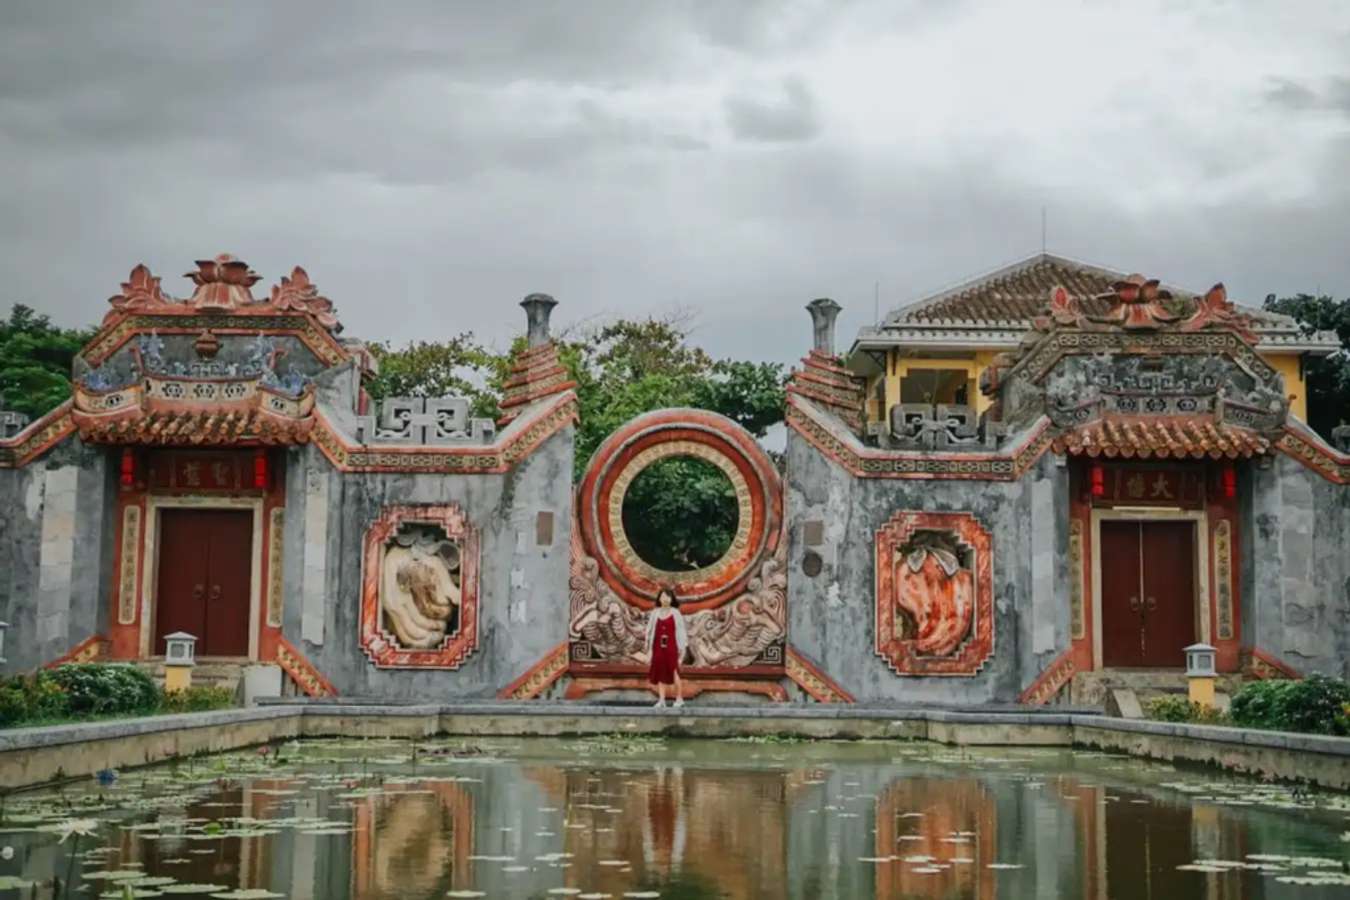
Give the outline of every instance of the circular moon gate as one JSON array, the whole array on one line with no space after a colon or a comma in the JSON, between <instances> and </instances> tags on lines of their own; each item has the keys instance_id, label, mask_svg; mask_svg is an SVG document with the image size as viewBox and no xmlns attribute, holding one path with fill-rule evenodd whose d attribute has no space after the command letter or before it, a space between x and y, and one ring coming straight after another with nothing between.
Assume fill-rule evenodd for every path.
<instances>
[{"instance_id":1,"label":"circular moon gate","mask_svg":"<svg viewBox=\"0 0 1350 900\"><path fill-rule=\"evenodd\" d=\"M751 435L733 421L716 413L692 409L667 409L644 414L623 425L597 449L580 486L577 501L580 535L585 551L597 561L600 576L623 600L645 609L653 606L659 588L672 584L686 613L717 607L741 594L764 560L772 556L782 538L782 489L776 467ZM688 455L716 465L733 484L738 508L737 529L730 546L718 561L702 568L680 572L662 571L642 560L632 548L622 524L623 499L631 482L657 460Z\"/></svg>"}]
</instances>

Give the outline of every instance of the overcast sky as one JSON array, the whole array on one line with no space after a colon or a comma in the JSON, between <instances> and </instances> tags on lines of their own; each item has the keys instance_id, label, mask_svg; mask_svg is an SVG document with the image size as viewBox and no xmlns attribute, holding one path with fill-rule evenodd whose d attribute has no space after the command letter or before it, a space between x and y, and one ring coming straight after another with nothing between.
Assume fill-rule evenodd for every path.
<instances>
[{"instance_id":1,"label":"overcast sky","mask_svg":"<svg viewBox=\"0 0 1350 900\"><path fill-rule=\"evenodd\" d=\"M805 302L826 294L844 304L841 345L872 318L875 281L883 309L1041 249L1041 206L1047 207L1050 250L1200 290L1221 279L1241 301L1304 290L1350 295L1350 2L1011 2L596 2L149 4L8 0L0 6L0 303L27 302L66 325L96 322L133 265L144 260L176 296L188 295L192 260L232 251L264 276L258 294L299 263L336 304L349 335L400 341L472 330L499 346L524 325L518 299L536 290L556 296L558 322L686 308L697 314L697 339L714 354L791 362L810 344Z\"/></svg>"}]
</instances>

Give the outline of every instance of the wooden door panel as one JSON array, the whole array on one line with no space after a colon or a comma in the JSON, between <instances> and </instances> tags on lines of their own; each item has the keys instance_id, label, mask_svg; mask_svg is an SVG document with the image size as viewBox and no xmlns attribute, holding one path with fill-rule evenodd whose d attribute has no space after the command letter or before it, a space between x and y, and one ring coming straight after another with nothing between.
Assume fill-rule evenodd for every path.
<instances>
[{"instance_id":1,"label":"wooden door panel","mask_svg":"<svg viewBox=\"0 0 1350 900\"><path fill-rule=\"evenodd\" d=\"M1140 566L1141 538L1139 521L1106 521L1100 523L1100 553L1102 632L1102 664L1107 667L1135 667L1144 665L1139 616L1133 607L1137 604L1140 591Z\"/></svg>"},{"instance_id":2,"label":"wooden door panel","mask_svg":"<svg viewBox=\"0 0 1350 900\"><path fill-rule=\"evenodd\" d=\"M1147 602L1144 665L1159 667L1184 667L1184 647L1195 642L1195 612L1196 606L1194 541L1195 527L1190 521L1151 521L1142 523L1144 594Z\"/></svg>"},{"instance_id":3,"label":"wooden door panel","mask_svg":"<svg viewBox=\"0 0 1350 900\"><path fill-rule=\"evenodd\" d=\"M158 567L156 591L155 640L152 652L161 656L166 652L163 637L168 634L180 631L200 637L205 632L204 597L208 563L207 527L199 511L186 509L164 509L159 512Z\"/></svg>"},{"instance_id":4,"label":"wooden door panel","mask_svg":"<svg viewBox=\"0 0 1350 900\"><path fill-rule=\"evenodd\" d=\"M205 606L205 637L197 652L204 656L248 656L252 555L252 513L248 511L214 511L209 513L213 520L209 540L208 584Z\"/></svg>"}]
</instances>

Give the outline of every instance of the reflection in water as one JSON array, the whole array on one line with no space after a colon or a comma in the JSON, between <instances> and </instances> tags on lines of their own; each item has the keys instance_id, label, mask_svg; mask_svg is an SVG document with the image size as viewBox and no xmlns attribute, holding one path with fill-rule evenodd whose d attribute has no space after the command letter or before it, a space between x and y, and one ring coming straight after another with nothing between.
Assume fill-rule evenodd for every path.
<instances>
[{"instance_id":1,"label":"reflection in water","mask_svg":"<svg viewBox=\"0 0 1350 900\"><path fill-rule=\"evenodd\" d=\"M78 863L92 897L129 884L140 894L195 882L204 897L242 888L271 891L296 900L411 900L483 894L490 897L611 896L648 892L668 900L788 898L1081 898L1092 899L1344 897L1345 884L1334 884L1350 846L1338 840L1350 803L1328 797L1296 809L1285 792L1240 781L1181 774L1157 764L1056 751L962 754L923 745L834 743L770 746L715 741L636 745L542 741L484 744L482 753L453 755L445 743L369 742L319 742L291 748L292 764L267 767L244 755L226 757L205 774L159 769L121 779L113 796L100 802L97 789L9 799L6 815L24 824L86 808L103 820L94 850L86 843ZM19 851L0 863L0 899L52 896L48 884L17 892L15 878L41 882L69 862L55 835L21 830L0 837Z\"/></svg>"}]
</instances>

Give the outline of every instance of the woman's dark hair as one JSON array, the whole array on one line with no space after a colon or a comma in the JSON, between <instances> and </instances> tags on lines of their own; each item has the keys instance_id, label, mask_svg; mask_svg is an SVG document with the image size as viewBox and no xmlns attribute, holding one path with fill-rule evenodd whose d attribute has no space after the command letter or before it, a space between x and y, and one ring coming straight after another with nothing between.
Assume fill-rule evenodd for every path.
<instances>
[{"instance_id":1,"label":"woman's dark hair","mask_svg":"<svg viewBox=\"0 0 1350 900\"><path fill-rule=\"evenodd\" d=\"M660 606L660 599L663 594L669 595L671 599L671 608L677 610L680 605L680 601L674 589L668 586L662 586L657 592L655 597L657 605Z\"/></svg>"}]
</instances>

